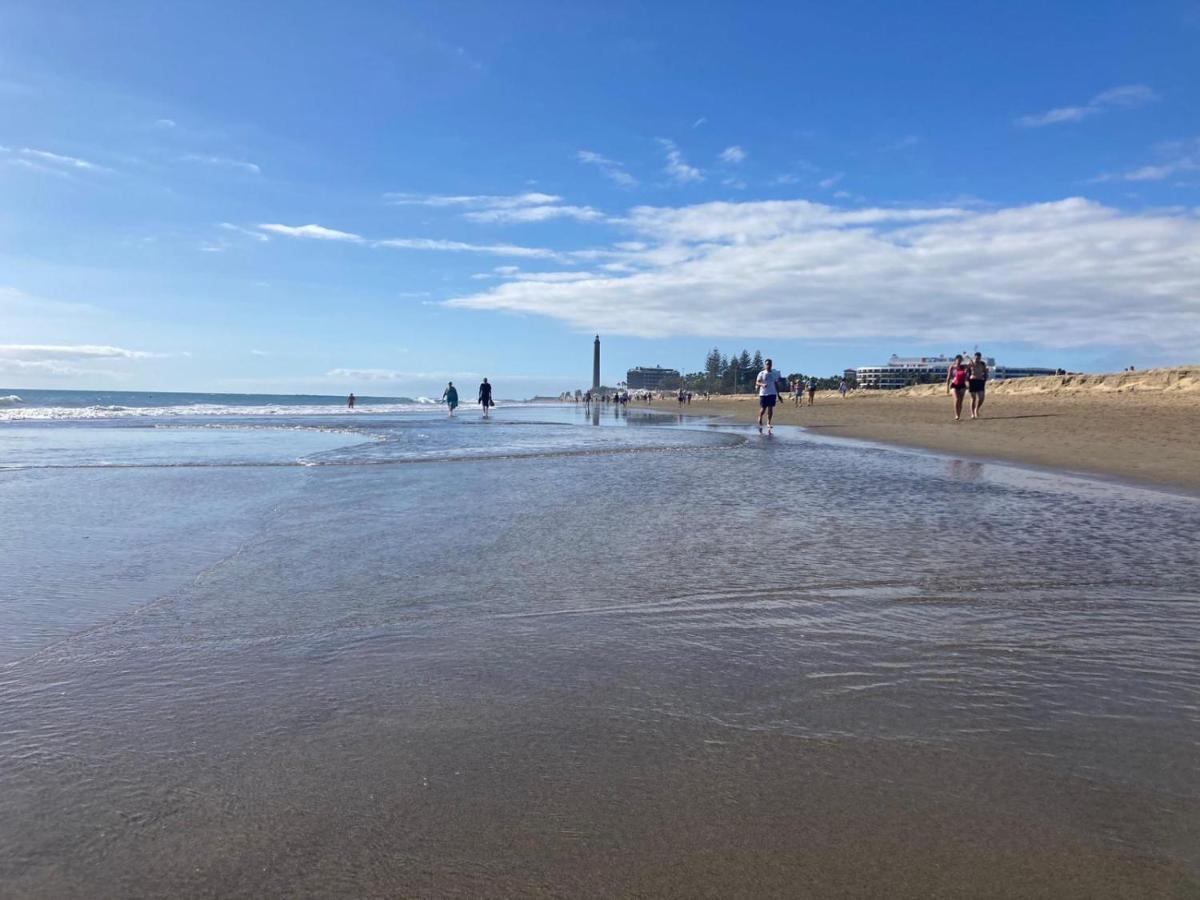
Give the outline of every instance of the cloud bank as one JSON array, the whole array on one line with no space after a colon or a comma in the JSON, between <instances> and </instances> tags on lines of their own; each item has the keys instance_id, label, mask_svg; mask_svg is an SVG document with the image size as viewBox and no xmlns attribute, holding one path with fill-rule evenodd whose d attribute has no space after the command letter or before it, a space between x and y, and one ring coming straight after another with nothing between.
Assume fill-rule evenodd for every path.
<instances>
[{"instance_id":1,"label":"cloud bank","mask_svg":"<svg viewBox=\"0 0 1200 900\"><path fill-rule=\"evenodd\" d=\"M938 340L1022 341L1051 346L1155 344L1200 356L1200 218L1196 211L1124 213L1080 197L1055 202L988 210L949 207L844 209L802 200L704 204L675 208L638 206L620 223L639 240L620 242L594 256L610 260L601 270L562 280L561 275L524 272L491 289L447 300L447 306L548 316L576 328L644 337L683 335L846 339L915 336Z\"/></svg>"},{"instance_id":2,"label":"cloud bank","mask_svg":"<svg viewBox=\"0 0 1200 900\"><path fill-rule=\"evenodd\" d=\"M100 361L109 361L163 358L169 354L140 351L105 345L0 344L0 372L57 376L87 376L120 377L118 372L93 368L88 365Z\"/></svg>"}]
</instances>

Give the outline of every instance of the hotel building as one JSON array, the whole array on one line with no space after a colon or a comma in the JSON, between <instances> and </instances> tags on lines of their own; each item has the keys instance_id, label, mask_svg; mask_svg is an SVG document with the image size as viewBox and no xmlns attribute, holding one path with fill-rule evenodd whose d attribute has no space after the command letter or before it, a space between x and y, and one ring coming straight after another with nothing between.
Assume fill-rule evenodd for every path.
<instances>
[{"instance_id":1,"label":"hotel building","mask_svg":"<svg viewBox=\"0 0 1200 900\"><path fill-rule=\"evenodd\" d=\"M858 388L877 389L896 389L915 384L944 382L948 369L954 360L944 355L933 357L900 357L893 355L885 365L860 367L853 370ZM1052 368L1012 367L997 366L993 358L985 357L990 373L990 380L1002 380L1014 378L1057 374L1058 370Z\"/></svg>"}]
</instances>

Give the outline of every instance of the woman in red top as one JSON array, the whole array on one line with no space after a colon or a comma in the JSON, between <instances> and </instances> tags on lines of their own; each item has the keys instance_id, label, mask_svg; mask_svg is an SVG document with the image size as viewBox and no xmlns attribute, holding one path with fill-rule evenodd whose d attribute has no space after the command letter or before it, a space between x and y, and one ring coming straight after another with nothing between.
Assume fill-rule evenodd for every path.
<instances>
[{"instance_id":1,"label":"woman in red top","mask_svg":"<svg viewBox=\"0 0 1200 900\"><path fill-rule=\"evenodd\" d=\"M956 355L954 362L948 369L946 381L947 394L953 389L954 399L955 421L960 420L963 401L969 378L969 368L964 364L962 355Z\"/></svg>"}]
</instances>

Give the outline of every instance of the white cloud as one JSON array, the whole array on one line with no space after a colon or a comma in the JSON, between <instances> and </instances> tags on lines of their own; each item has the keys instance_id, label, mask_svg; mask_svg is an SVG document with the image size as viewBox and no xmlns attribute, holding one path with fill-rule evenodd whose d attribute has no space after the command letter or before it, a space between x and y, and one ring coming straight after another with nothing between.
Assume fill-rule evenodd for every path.
<instances>
[{"instance_id":1,"label":"white cloud","mask_svg":"<svg viewBox=\"0 0 1200 900\"><path fill-rule=\"evenodd\" d=\"M288 237L357 243L362 243L364 239L360 235L328 228L315 224L311 224L299 226L289 226L281 224L261 224L256 226L263 231Z\"/></svg>"},{"instance_id":2,"label":"white cloud","mask_svg":"<svg viewBox=\"0 0 1200 900\"><path fill-rule=\"evenodd\" d=\"M682 184L703 181L705 176L701 170L688 164L675 143L667 138L659 138L658 142L665 152L666 158L666 165L663 170L675 183Z\"/></svg>"},{"instance_id":3,"label":"white cloud","mask_svg":"<svg viewBox=\"0 0 1200 900\"><path fill-rule=\"evenodd\" d=\"M416 238L398 238L375 241L373 245L401 249L452 252L464 252L516 257L543 258L558 258L560 254L548 249L506 244L489 244L485 245L438 239Z\"/></svg>"},{"instance_id":4,"label":"white cloud","mask_svg":"<svg viewBox=\"0 0 1200 900\"><path fill-rule=\"evenodd\" d=\"M531 281L547 283L584 281L595 277L592 273L576 271L557 271L553 272L519 272L509 277L519 281Z\"/></svg>"},{"instance_id":5,"label":"white cloud","mask_svg":"<svg viewBox=\"0 0 1200 900\"><path fill-rule=\"evenodd\" d=\"M167 357L171 354L146 352L104 345L0 344L0 371L26 375L120 378L122 373L89 365L98 361L107 362Z\"/></svg>"},{"instance_id":6,"label":"white cloud","mask_svg":"<svg viewBox=\"0 0 1200 900\"><path fill-rule=\"evenodd\" d=\"M213 155L189 154L179 158L183 161L219 167L234 168L257 175L262 173L260 167L252 162Z\"/></svg>"},{"instance_id":7,"label":"white cloud","mask_svg":"<svg viewBox=\"0 0 1200 900\"><path fill-rule=\"evenodd\" d=\"M737 145L729 146L719 154L719 159L723 162L734 165L741 164L747 157L746 151L741 147Z\"/></svg>"},{"instance_id":8,"label":"white cloud","mask_svg":"<svg viewBox=\"0 0 1200 900\"><path fill-rule=\"evenodd\" d=\"M316 224L293 226L278 224L259 224L257 228L270 233L293 238L347 243L406 250L477 253L501 256L558 259L568 256L549 249L509 244L478 244L440 239L422 238L394 238L378 240L369 240L357 234L324 227Z\"/></svg>"},{"instance_id":9,"label":"white cloud","mask_svg":"<svg viewBox=\"0 0 1200 900\"><path fill-rule=\"evenodd\" d=\"M402 371L380 368L347 368L330 369L324 377L339 383L360 382L403 382L407 383L428 382L444 383L450 381L462 383L469 381L476 381L485 376L483 373L468 371L422 371L418 372ZM575 376L561 375L490 373L489 380L493 382L543 382L552 383L557 380L566 380Z\"/></svg>"},{"instance_id":10,"label":"white cloud","mask_svg":"<svg viewBox=\"0 0 1200 900\"><path fill-rule=\"evenodd\" d=\"M23 148L20 152L24 155L40 160L69 168L88 170L99 170L103 168L85 159L29 148Z\"/></svg>"},{"instance_id":11,"label":"white cloud","mask_svg":"<svg viewBox=\"0 0 1200 900\"><path fill-rule=\"evenodd\" d=\"M222 222L219 227L227 231L243 235L259 242L268 242L270 239L268 235L261 232L239 226L232 223Z\"/></svg>"},{"instance_id":12,"label":"white cloud","mask_svg":"<svg viewBox=\"0 0 1200 900\"><path fill-rule=\"evenodd\" d=\"M556 204L564 198L558 196L539 192L527 192L514 195L435 195L396 193L389 193L384 195L385 200L395 205L418 205L432 207L457 207L475 209L512 209L527 206L542 206Z\"/></svg>"},{"instance_id":13,"label":"white cloud","mask_svg":"<svg viewBox=\"0 0 1200 900\"><path fill-rule=\"evenodd\" d=\"M87 368L82 368L52 360L32 361L0 357L0 372L6 372L24 375L30 374L48 376L83 376L92 377L100 375L106 377L118 377L119 373L108 370Z\"/></svg>"},{"instance_id":14,"label":"white cloud","mask_svg":"<svg viewBox=\"0 0 1200 900\"><path fill-rule=\"evenodd\" d=\"M114 346L100 345L57 345L35 344L0 344L0 358L9 359L37 360L96 359L128 359L161 358L168 354L130 350Z\"/></svg>"},{"instance_id":15,"label":"white cloud","mask_svg":"<svg viewBox=\"0 0 1200 900\"><path fill-rule=\"evenodd\" d=\"M844 173L839 172L818 181L818 186L823 189L830 189L839 183L844 177Z\"/></svg>"},{"instance_id":16,"label":"white cloud","mask_svg":"<svg viewBox=\"0 0 1200 900\"><path fill-rule=\"evenodd\" d=\"M622 187L632 187L637 184L637 180L625 170L622 163L612 160L592 151L584 150L578 150L577 159L582 163L596 166L605 177Z\"/></svg>"},{"instance_id":17,"label":"white cloud","mask_svg":"<svg viewBox=\"0 0 1200 900\"><path fill-rule=\"evenodd\" d=\"M592 221L602 219L604 214L594 208L560 204L562 197L539 192L528 192L514 195L448 195L386 194L384 199L395 205L418 205L437 208L456 208L468 210L462 214L465 219L478 223L503 224L539 222L559 218L570 218L580 221Z\"/></svg>"},{"instance_id":18,"label":"white cloud","mask_svg":"<svg viewBox=\"0 0 1200 900\"><path fill-rule=\"evenodd\" d=\"M697 128L705 125L708 121L706 117L702 116L693 121L692 128Z\"/></svg>"},{"instance_id":19,"label":"white cloud","mask_svg":"<svg viewBox=\"0 0 1200 900\"><path fill-rule=\"evenodd\" d=\"M16 148L0 146L0 155L10 164L16 165L50 174L65 175L70 172L88 171L93 172L111 172L112 170L85 159L28 147Z\"/></svg>"},{"instance_id":20,"label":"white cloud","mask_svg":"<svg viewBox=\"0 0 1200 900\"><path fill-rule=\"evenodd\" d=\"M515 208L502 208L472 211L464 214L463 218L480 223L524 223L545 221L557 218L570 218L579 221L596 221L604 218L604 214L594 208L566 205L549 205L545 206L527 206Z\"/></svg>"},{"instance_id":21,"label":"white cloud","mask_svg":"<svg viewBox=\"0 0 1200 900\"><path fill-rule=\"evenodd\" d=\"M175 128L177 124L174 119L166 118L159 118L153 122L155 127L166 129Z\"/></svg>"},{"instance_id":22,"label":"white cloud","mask_svg":"<svg viewBox=\"0 0 1200 900\"><path fill-rule=\"evenodd\" d=\"M1117 180L1138 182L1163 180L1177 174L1200 172L1200 137L1189 141L1173 141L1160 144L1154 149L1162 161L1156 164L1145 165L1123 173L1102 175L1092 180L1094 182L1104 182Z\"/></svg>"},{"instance_id":23,"label":"white cloud","mask_svg":"<svg viewBox=\"0 0 1200 900\"><path fill-rule=\"evenodd\" d=\"M585 331L603 326L608 332L647 337L675 335L845 339L918 335L935 340L1024 341L1050 346L1168 342L1181 355L1200 353L1200 213L1126 213L1077 197L1056 202L988 210L953 208L844 209L802 201L711 203L678 208L640 207L632 210L624 224L648 245L643 249L613 249L615 261L634 267L633 274L604 272L576 281L516 280L447 301L449 306L545 315Z\"/></svg>"},{"instance_id":24,"label":"white cloud","mask_svg":"<svg viewBox=\"0 0 1200 900\"><path fill-rule=\"evenodd\" d=\"M1110 89L1096 95L1084 105L1055 108L1043 113L1023 116L1017 120L1017 124L1026 127L1037 127L1068 122L1077 122L1115 108L1126 108L1144 105L1159 99L1158 95L1149 87L1142 85L1128 85Z\"/></svg>"},{"instance_id":25,"label":"white cloud","mask_svg":"<svg viewBox=\"0 0 1200 900\"><path fill-rule=\"evenodd\" d=\"M337 368L327 372L326 377L339 380L358 381L395 381L405 379L405 374L397 371L378 368L359 369L351 368Z\"/></svg>"}]
</instances>

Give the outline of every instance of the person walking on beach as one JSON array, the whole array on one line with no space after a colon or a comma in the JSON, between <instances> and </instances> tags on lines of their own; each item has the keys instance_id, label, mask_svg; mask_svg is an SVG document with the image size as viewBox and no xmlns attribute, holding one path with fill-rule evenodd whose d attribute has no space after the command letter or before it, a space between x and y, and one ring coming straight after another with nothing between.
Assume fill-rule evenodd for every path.
<instances>
[{"instance_id":1,"label":"person walking on beach","mask_svg":"<svg viewBox=\"0 0 1200 900\"><path fill-rule=\"evenodd\" d=\"M807 384L808 404L811 407L814 403L816 384L814 379L810 377Z\"/></svg>"},{"instance_id":2,"label":"person walking on beach","mask_svg":"<svg viewBox=\"0 0 1200 900\"><path fill-rule=\"evenodd\" d=\"M964 396L969 378L969 368L963 363L963 357L960 353L948 369L946 381L946 388L948 395L953 389L954 399L955 421L959 421L961 417L961 412Z\"/></svg>"},{"instance_id":3,"label":"person walking on beach","mask_svg":"<svg viewBox=\"0 0 1200 900\"><path fill-rule=\"evenodd\" d=\"M968 382L968 387L971 400L971 419L979 419L979 414L985 398L986 381L989 375L988 367L980 352L976 351L970 366L970 370Z\"/></svg>"},{"instance_id":4,"label":"person walking on beach","mask_svg":"<svg viewBox=\"0 0 1200 900\"><path fill-rule=\"evenodd\" d=\"M479 387L478 396L478 401L483 411L483 417L488 419L490 407L494 405L492 398L492 387L489 383L487 378L484 377Z\"/></svg>"},{"instance_id":5,"label":"person walking on beach","mask_svg":"<svg viewBox=\"0 0 1200 900\"><path fill-rule=\"evenodd\" d=\"M349 409L354 409L355 407L356 399L354 394L350 393L347 404Z\"/></svg>"},{"instance_id":6,"label":"person walking on beach","mask_svg":"<svg viewBox=\"0 0 1200 900\"><path fill-rule=\"evenodd\" d=\"M764 361L764 369L758 373L755 384L758 389L760 408L758 419L758 426L761 433L764 413L766 414L768 431L773 430L773 412L778 394L778 374L773 369L773 362L769 358Z\"/></svg>"},{"instance_id":7,"label":"person walking on beach","mask_svg":"<svg viewBox=\"0 0 1200 900\"><path fill-rule=\"evenodd\" d=\"M839 393L843 399L845 398L848 390L848 386L847 382L844 377L840 382L838 389Z\"/></svg>"},{"instance_id":8,"label":"person walking on beach","mask_svg":"<svg viewBox=\"0 0 1200 900\"><path fill-rule=\"evenodd\" d=\"M453 418L454 412L459 402L458 393L451 380L443 393L443 401L448 405L448 416Z\"/></svg>"},{"instance_id":9,"label":"person walking on beach","mask_svg":"<svg viewBox=\"0 0 1200 900\"><path fill-rule=\"evenodd\" d=\"M803 380L797 379L792 383L793 395L793 402L795 407L800 407L802 402L803 392Z\"/></svg>"}]
</instances>

